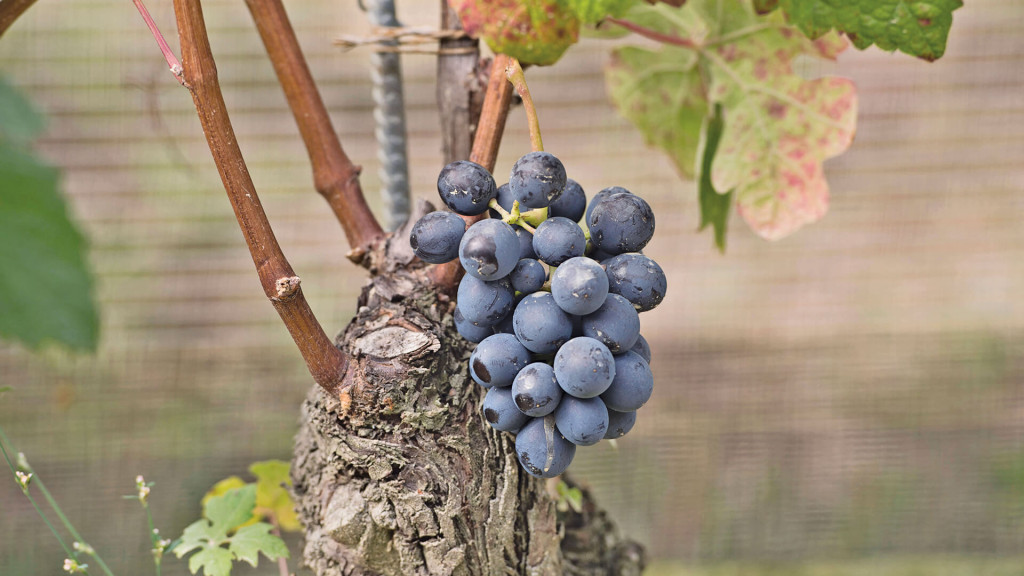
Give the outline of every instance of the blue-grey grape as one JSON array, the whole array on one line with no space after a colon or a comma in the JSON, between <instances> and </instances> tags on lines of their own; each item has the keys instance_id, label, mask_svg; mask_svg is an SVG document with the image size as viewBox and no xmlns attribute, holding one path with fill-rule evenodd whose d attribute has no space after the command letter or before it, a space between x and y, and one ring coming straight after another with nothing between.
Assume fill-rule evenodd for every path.
<instances>
[{"instance_id":1,"label":"blue-grey grape","mask_svg":"<svg viewBox=\"0 0 1024 576\"><path fill-rule=\"evenodd\" d=\"M516 433L525 425L529 417L521 412L513 401L511 389L506 387L493 387L488 390L482 404L482 410L485 420L494 428L500 431Z\"/></svg>"},{"instance_id":2,"label":"blue-grey grape","mask_svg":"<svg viewBox=\"0 0 1024 576\"><path fill-rule=\"evenodd\" d=\"M516 336L523 345L532 352L540 354L548 354L556 352L560 346L570 339L572 331L572 323L568 315L558 307L550 293L544 292L536 292L523 298L516 307L513 313L513 325Z\"/></svg>"},{"instance_id":3,"label":"blue-grey grape","mask_svg":"<svg viewBox=\"0 0 1024 576\"><path fill-rule=\"evenodd\" d=\"M640 323L637 311L629 301L617 294L608 294L602 306L592 313L583 317L583 331L584 335L602 342L613 354L631 349L639 337Z\"/></svg>"},{"instance_id":4,"label":"blue-grey grape","mask_svg":"<svg viewBox=\"0 0 1024 576\"><path fill-rule=\"evenodd\" d=\"M620 412L608 409L609 421L608 429L604 437L606 439L615 439L623 436L629 432L634 426L636 419L636 411L624 412Z\"/></svg>"},{"instance_id":5,"label":"blue-grey grape","mask_svg":"<svg viewBox=\"0 0 1024 576\"><path fill-rule=\"evenodd\" d=\"M453 315L455 327L460 335L468 341L478 343L494 332L489 327L476 325L466 319L462 313L460 308L456 306Z\"/></svg>"},{"instance_id":6,"label":"blue-grey grape","mask_svg":"<svg viewBox=\"0 0 1024 576\"><path fill-rule=\"evenodd\" d=\"M590 398L600 395L610 386L615 374L614 358L606 346L597 340L586 337L578 337L570 340L561 346L555 356L553 367L556 378L563 391L577 398Z\"/></svg>"},{"instance_id":7,"label":"blue-grey grape","mask_svg":"<svg viewBox=\"0 0 1024 576\"><path fill-rule=\"evenodd\" d=\"M586 246L586 239L583 231L578 224L564 217L554 217L546 220L538 226L533 236L533 247L539 259L552 266L558 266L570 258L582 256Z\"/></svg>"},{"instance_id":8,"label":"blue-grey grape","mask_svg":"<svg viewBox=\"0 0 1024 576\"><path fill-rule=\"evenodd\" d=\"M595 205L588 218L587 223L590 233L591 240L596 248L611 254L618 254L639 251L651 240L655 229L655 217L649 204L640 197L630 193L614 193L608 195Z\"/></svg>"},{"instance_id":9,"label":"blue-grey grape","mask_svg":"<svg viewBox=\"0 0 1024 576\"><path fill-rule=\"evenodd\" d=\"M521 207L532 208L539 208L546 207L560 196L566 185L567 178L563 164L552 154L545 152L531 152L518 159L512 169L509 182L509 186L514 198L520 202Z\"/></svg>"},{"instance_id":10,"label":"blue-grey grape","mask_svg":"<svg viewBox=\"0 0 1024 576\"><path fill-rule=\"evenodd\" d=\"M487 219L475 223L465 232L459 247L459 261L468 274L483 280L496 280L507 276L515 266L519 259L520 248L519 241L511 226L499 220Z\"/></svg>"},{"instance_id":11,"label":"blue-grey grape","mask_svg":"<svg viewBox=\"0 0 1024 576\"><path fill-rule=\"evenodd\" d=\"M640 355L649 365L651 362L651 358L652 358L650 346L642 334L638 336L636 344L629 350Z\"/></svg>"},{"instance_id":12,"label":"blue-grey grape","mask_svg":"<svg viewBox=\"0 0 1024 576\"><path fill-rule=\"evenodd\" d=\"M519 241L519 245L520 249L519 254L519 259L527 258L536 259L537 257L533 247L533 235L527 230L517 225L513 225L512 227Z\"/></svg>"},{"instance_id":13,"label":"blue-grey grape","mask_svg":"<svg viewBox=\"0 0 1024 576\"><path fill-rule=\"evenodd\" d=\"M604 302L609 292L609 278L601 265L587 257L575 257L566 261L555 270L551 278L551 293L557 305L563 310L574 315L585 315L596 311Z\"/></svg>"},{"instance_id":14,"label":"blue-grey grape","mask_svg":"<svg viewBox=\"0 0 1024 576\"><path fill-rule=\"evenodd\" d=\"M603 438L608 428L609 420L608 411L603 401L598 397L583 399L567 396L560 402L554 414L557 428L567 440L579 446L587 446L595 444Z\"/></svg>"},{"instance_id":15,"label":"blue-grey grape","mask_svg":"<svg viewBox=\"0 0 1024 576\"><path fill-rule=\"evenodd\" d=\"M603 201L604 199L613 194L620 193L624 193L631 194L631 192L625 188L617 186L613 186L601 190L594 196L587 208L585 214L585 220L589 223L591 214L595 206Z\"/></svg>"},{"instance_id":16,"label":"blue-grey grape","mask_svg":"<svg viewBox=\"0 0 1024 576\"><path fill-rule=\"evenodd\" d=\"M549 205L549 217L564 217L575 222L579 222L582 218L587 206L587 201L585 193L581 186L574 179L567 179L565 187L561 195Z\"/></svg>"},{"instance_id":17,"label":"blue-grey grape","mask_svg":"<svg viewBox=\"0 0 1024 576\"><path fill-rule=\"evenodd\" d=\"M601 396L608 408L614 410L622 412L635 411L644 405L649 399L653 390L653 375L647 363L640 355L633 352L628 352L615 357L615 376L610 386Z\"/></svg>"},{"instance_id":18,"label":"blue-grey grape","mask_svg":"<svg viewBox=\"0 0 1024 576\"><path fill-rule=\"evenodd\" d=\"M410 236L410 244L416 256L425 262L436 264L448 262L458 257L458 248L466 229L465 221L455 213L444 211L436 211L427 214L418 220L412 228Z\"/></svg>"},{"instance_id":19,"label":"blue-grey grape","mask_svg":"<svg viewBox=\"0 0 1024 576\"><path fill-rule=\"evenodd\" d=\"M513 313L509 313L500 321L493 326L491 328L492 333L496 334L501 333L510 334L514 335L513 317Z\"/></svg>"},{"instance_id":20,"label":"blue-grey grape","mask_svg":"<svg viewBox=\"0 0 1024 576\"><path fill-rule=\"evenodd\" d=\"M563 391L558 384L552 367L548 364L541 362L536 362L528 365L515 376L511 390L512 396L517 407L525 415L535 417L541 417L552 413L557 407L563 395Z\"/></svg>"},{"instance_id":21,"label":"blue-grey grape","mask_svg":"<svg viewBox=\"0 0 1024 576\"><path fill-rule=\"evenodd\" d=\"M553 478L563 473L571 463L576 451L576 445L566 440L556 426L554 420L554 416L549 416L542 418L531 418L518 433L515 441L517 456L521 466L532 476L544 478Z\"/></svg>"},{"instance_id":22,"label":"blue-grey grape","mask_svg":"<svg viewBox=\"0 0 1024 576\"><path fill-rule=\"evenodd\" d=\"M526 294L530 294L541 289L546 279L547 272L543 265L537 260L529 258L522 258L518 263L508 277L511 282L514 289L519 292Z\"/></svg>"},{"instance_id":23,"label":"blue-grey grape","mask_svg":"<svg viewBox=\"0 0 1024 576\"><path fill-rule=\"evenodd\" d=\"M489 327L495 325L508 315L514 306L514 290L506 277L489 283L467 274L460 282L457 293L457 303L463 317L477 326Z\"/></svg>"},{"instance_id":24,"label":"blue-grey grape","mask_svg":"<svg viewBox=\"0 0 1024 576\"><path fill-rule=\"evenodd\" d=\"M471 377L478 383L486 388L511 386L516 374L530 362L529 351L519 343L514 335L506 334L495 334L486 338L477 345L469 360Z\"/></svg>"},{"instance_id":25,"label":"blue-grey grape","mask_svg":"<svg viewBox=\"0 0 1024 576\"><path fill-rule=\"evenodd\" d=\"M652 259L642 254L634 253L624 253L613 257L601 263L607 271L610 292L621 295L631 302L639 312L651 310L661 303L665 295L667 286L667 278L661 267Z\"/></svg>"},{"instance_id":26,"label":"blue-grey grape","mask_svg":"<svg viewBox=\"0 0 1024 576\"><path fill-rule=\"evenodd\" d=\"M511 192L510 186L506 183L498 187L495 198L499 206L507 212L511 211L513 203L515 199ZM493 208L489 208L489 216L492 218L496 218L500 219L504 217Z\"/></svg>"},{"instance_id":27,"label":"blue-grey grape","mask_svg":"<svg viewBox=\"0 0 1024 576\"><path fill-rule=\"evenodd\" d=\"M496 183L490 173L483 166L463 159L449 164L442 169L438 177L437 186L440 197L445 204L453 211L463 215L475 215L480 214L487 210L489 201L497 195Z\"/></svg>"}]
</instances>

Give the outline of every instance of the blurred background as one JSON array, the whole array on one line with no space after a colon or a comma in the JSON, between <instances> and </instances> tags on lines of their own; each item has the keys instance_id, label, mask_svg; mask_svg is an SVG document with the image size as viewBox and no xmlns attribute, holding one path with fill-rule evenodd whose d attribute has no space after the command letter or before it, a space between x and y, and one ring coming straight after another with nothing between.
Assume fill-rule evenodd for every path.
<instances>
[{"instance_id":1,"label":"blurred background","mask_svg":"<svg viewBox=\"0 0 1024 576\"><path fill-rule=\"evenodd\" d=\"M833 195L828 216L784 241L765 243L733 217L727 255L714 250L710 233L697 234L696 190L608 104L601 73L609 45L583 40L557 66L528 73L548 147L590 194L609 185L624 185L648 199L658 214L658 233L647 251L669 275L669 298L641 321L654 354L655 394L628 438L580 451L573 468L627 533L647 545L655 574L705 575L1024 574L1024 98L1024 4L1013 0L975 0L957 12L945 57L933 65L899 54L848 51L835 63L808 63L807 71L851 76L860 88L858 136L850 152L825 164ZM151 573L144 519L137 502L125 501L138 473L157 483L150 499L161 532L174 537L199 514L199 498L217 479L245 472L253 460L289 458L298 409L311 381L299 355L260 288L188 97L171 76L131 2L107 0L39 2L0 40L0 71L29 95L51 120L38 149L61 168L72 209L89 236L102 313L102 343L95 357L51 351L37 355L0 343L0 384L16 388L0 400L0 424L41 475L80 530L120 575ZM351 318L364 274L345 259L346 241L325 203L312 189L309 165L291 116L243 2L210 0L203 3L229 110L258 191L312 307L329 333L340 331ZM340 33L364 34L370 26L355 2L289 1L289 11L348 153L365 168L362 183L380 208L367 49L343 53L331 43ZM432 56L403 57L413 195L432 199L441 160ZM64 555L12 482L0 481L0 575L58 575ZM511 115L497 170L501 175L529 146L524 115L518 108ZM404 24L437 26L438 2L397 2ZM170 0L152 0L148 6L173 47L177 44ZM168 560L165 574L186 574L184 562ZM266 561L259 570L238 573L276 573Z\"/></svg>"}]
</instances>

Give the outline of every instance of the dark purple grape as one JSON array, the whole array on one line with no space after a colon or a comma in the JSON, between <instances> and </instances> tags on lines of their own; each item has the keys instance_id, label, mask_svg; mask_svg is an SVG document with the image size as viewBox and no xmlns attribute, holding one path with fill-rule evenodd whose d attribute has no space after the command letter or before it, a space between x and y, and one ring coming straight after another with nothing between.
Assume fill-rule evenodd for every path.
<instances>
[{"instance_id":1,"label":"dark purple grape","mask_svg":"<svg viewBox=\"0 0 1024 576\"><path fill-rule=\"evenodd\" d=\"M453 314L455 327L460 335L468 341L478 343L493 333L492 329L488 327L475 325L464 317L459 307L457 305Z\"/></svg>"},{"instance_id":2,"label":"dark purple grape","mask_svg":"<svg viewBox=\"0 0 1024 576\"><path fill-rule=\"evenodd\" d=\"M633 352L628 352L615 357L615 376L610 386L601 396L608 408L614 410L622 412L635 411L644 405L649 399L653 390L653 375L647 363L640 355Z\"/></svg>"},{"instance_id":3,"label":"dark purple grape","mask_svg":"<svg viewBox=\"0 0 1024 576\"><path fill-rule=\"evenodd\" d=\"M574 315L585 315L596 311L604 302L609 292L609 282L607 274L600 264L586 257L575 257L566 261L555 270L551 279L551 293L556 303L563 310Z\"/></svg>"},{"instance_id":4,"label":"dark purple grape","mask_svg":"<svg viewBox=\"0 0 1024 576\"><path fill-rule=\"evenodd\" d=\"M494 428L500 431L516 433L525 425L530 418L519 410L513 400L511 389L506 387L493 387L488 390L482 403L482 410L485 420Z\"/></svg>"},{"instance_id":5,"label":"dark purple grape","mask_svg":"<svg viewBox=\"0 0 1024 576\"><path fill-rule=\"evenodd\" d=\"M651 362L651 358L652 358L650 346L642 334L638 336L636 344L629 350L640 355L649 365Z\"/></svg>"},{"instance_id":6,"label":"dark purple grape","mask_svg":"<svg viewBox=\"0 0 1024 576\"><path fill-rule=\"evenodd\" d=\"M520 248L519 255L520 259L526 258L535 259L537 258L536 254L533 248L533 235L527 230L517 225L512 225L520 244Z\"/></svg>"},{"instance_id":7,"label":"dark purple grape","mask_svg":"<svg viewBox=\"0 0 1024 576\"><path fill-rule=\"evenodd\" d=\"M538 291L542 288L546 278L547 272L543 265L538 261L530 258L522 258L510 274L509 277L513 287L517 291L526 294L531 294Z\"/></svg>"},{"instance_id":8,"label":"dark purple grape","mask_svg":"<svg viewBox=\"0 0 1024 576\"><path fill-rule=\"evenodd\" d=\"M519 159L513 166L509 182L510 189L515 199L519 201L522 209L527 209L547 207L560 196L566 185L567 178L564 166L555 156L546 152L530 152Z\"/></svg>"},{"instance_id":9,"label":"dark purple grape","mask_svg":"<svg viewBox=\"0 0 1024 576\"><path fill-rule=\"evenodd\" d=\"M533 247L539 259L551 266L558 266L570 258L582 256L586 246L586 240L583 230L574 222L566 218L554 217L546 220L538 226L533 236Z\"/></svg>"},{"instance_id":10,"label":"dark purple grape","mask_svg":"<svg viewBox=\"0 0 1024 576\"><path fill-rule=\"evenodd\" d=\"M513 204L515 199L507 182L498 187L495 199L500 207L504 209L507 212L511 212ZM504 217L493 208L489 208L489 217L500 219Z\"/></svg>"},{"instance_id":11,"label":"dark purple grape","mask_svg":"<svg viewBox=\"0 0 1024 576\"><path fill-rule=\"evenodd\" d=\"M577 398L590 398L600 395L610 386L615 374L614 358L606 346L593 338L579 337L570 340L560 347L555 356L553 367L556 378L563 391Z\"/></svg>"},{"instance_id":12,"label":"dark purple grape","mask_svg":"<svg viewBox=\"0 0 1024 576\"><path fill-rule=\"evenodd\" d=\"M410 244L418 258L426 262L436 264L448 262L458 257L458 248L466 229L465 222L462 218L452 212L436 211L427 214L415 223L412 229L410 237Z\"/></svg>"},{"instance_id":13,"label":"dark purple grape","mask_svg":"<svg viewBox=\"0 0 1024 576\"><path fill-rule=\"evenodd\" d=\"M531 418L523 427L516 436L516 448L517 456L521 466L532 476L544 478L552 478L563 473L571 463L576 451L576 446L564 438L555 425L553 415L542 418Z\"/></svg>"},{"instance_id":14,"label":"dark purple grape","mask_svg":"<svg viewBox=\"0 0 1024 576\"><path fill-rule=\"evenodd\" d=\"M485 388L511 386L516 374L530 362L530 356L528 350L519 343L515 336L507 334L495 334L488 337L478 344L470 358L469 363L471 377Z\"/></svg>"},{"instance_id":15,"label":"dark purple grape","mask_svg":"<svg viewBox=\"0 0 1024 576\"><path fill-rule=\"evenodd\" d=\"M533 353L548 354L556 352L560 346L570 339L573 326L568 315L558 307L550 293L544 292L537 292L527 296L517 305L513 314L513 326L517 337L522 344Z\"/></svg>"},{"instance_id":16,"label":"dark purple grape","mask_svg":"<svg viewBox=\"0 0 1024 576\"><path fill-rule=\"evenodd\" d=\"M653 236L655 228L655 218L651 207L640 197L630 193L613 193L603 198L593 208L587 220L591 240L596 248L611 254L619 254L639 251L648 243Z\"/></svg>"},{"instance_id":17,"label":"dark purple grape","mask_svg":"<svg viewBox=\"0 0 1024 576\"><path fill-rule=\"evenodd\" d=\"M631 194L631 192L623 187L613 186L601 190L595 195L586 209L585 216L586 221L589 222L591 213L595 206L601 202L610 195L618 193L624 193Z\"/></svg>"},{"instance_id":18,"label":"dark purple grape","mask_svg":"<svg viewBox=\"0 0 1024 576\"><path fill-rule=\"evenodd\" d=\"M514 304L514 290L506 277L490 283L468 275L463 277L459 285L457 295L457 303L463 317L470 322L478 326L489 327L498 323L510 313Z\"/></svg>"},{"instance_id":19,"label":"dark purple grape","mask_svg":"<svg viewBox=\"0 0 1024 576\"><path fill-rule=\"evenodd\" d=\"M463 215L475 215L480 214L487 210L489 201L497 195L497 188L494 180L490 173L483 167L475 163L464 160L459 160L451 163L444 167L438 177L437 186L440 197L445 204L453 211Z\"/></svg>"},{"instance_id":20,"label":"dark purple grape","mask_svg":"<svg viewBox=\"0 0 1024 576\"><path fill-rule=\"evenodd\" d=\"M459 259L466 273L482 280L495 280L506 277L515 266L519 259L520 248L519 241L512 227L500 220L483 220L473 224L465 233L459 247Z\"/></svg>"},{"instance_id":21,"label":"dark purple grape","mask_svg":"<svg viewBox=\"0 0 1024 576\"><path fill-rule=\"evenodd\" d=\"M582 219L587 206L587 200L583 189L575 180L567 179L565 188L560 196L549 205L549 217L564 217L574 222L578 222Z\"/></svg>"},{"instance_id":22,"label":"dark purple grape","mask_svg":"<svg viewBox=\"0 0 1024 576\"><path fill-rule=\"evenodd\" d=\"M614 439L619 438L627 434L633 427L636 421L637 416L635 411L625 412L620 412L608 409L609 420L608 429L604 437L606 439Z\"/></svg>"},{"instance_id":23,"label":"dark purple grape","mask_svg":"<svg viewBox=\"0 0 1024 576\"><path fill-rule=\"evenodd\" d=\"M523 414L534 417L543 417L553 412L556 408L563 395L563 391L558 384L552 367L548 364L541 362L536 362L528 365L518 373L511 388L512 396L517 407Z\"/></svg>"},{"instance_id":24,"label":"dark purple grape","mask_svg":"<svg viewBox=\"0 0 1024 576\"><path fill-rule=\"evenodd\" d=\"M634 253L619 254L601 263L606 270L609 283L609 291L622 296L629 300L639 312L651 310L661 303L665 295L667 287L667 278L661 267L652 259L642 254Z\"/></svg>"},{"instance_id":25,"label":"dark purple grape","mask_svg":"<svg viewBox=\"0 0 1024 576\"><path fill-rule=\"evenodd\" d=\"M578 446L587 446L595 444L604 437L608 428L609 420L608 411L603 401L599 397L582 399L571 396L564 396L559 404L554 414L556 425L566 439Z\"/></svg>"},{"instance_id":26,"label":"dark purple grape","mask_svg":"<svg viewBox=\"0 0 1024 576\"><path fill-rule=\"evenodd\" d=\"M613 354L631 349L639 337L640 323L637 311L629 301L617 294L609 294L600 308L596 311L583 317L583 332L585 336L596 339L604 344Z\"/></svg>"}]
</instances>

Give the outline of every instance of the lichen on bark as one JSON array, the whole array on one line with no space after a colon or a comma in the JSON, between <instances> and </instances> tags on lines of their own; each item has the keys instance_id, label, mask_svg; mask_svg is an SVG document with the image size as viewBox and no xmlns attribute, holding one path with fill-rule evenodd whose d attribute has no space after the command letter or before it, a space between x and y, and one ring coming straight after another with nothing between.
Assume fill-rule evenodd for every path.
<instances>
[{"instance_id":1,"label":"lichen on bark","mask_svg":"<svg viewBox=\"0 0 1024 576\"><path fill-rule=\"evenodd\" d=\"M513 436L490 429L480 413L481 389L468 377L465 366L471 346L455 332L451 314L454 303L435 290L408 248L408 224L368 252L362 262L372 276L362 293L356 317L337 338L337 345L352 355L352 375L335 398L314 385L304 405L292 472L298 512L307 532L303 560L317 575L342 575L639 574L644 563L641 546L620 537L605 513L597 508L586 489L581 513L560 509L546 482L526 475L516 461ZM430 208L421 204L409 220L410 224Z\"/></svg>"}]
</instances>

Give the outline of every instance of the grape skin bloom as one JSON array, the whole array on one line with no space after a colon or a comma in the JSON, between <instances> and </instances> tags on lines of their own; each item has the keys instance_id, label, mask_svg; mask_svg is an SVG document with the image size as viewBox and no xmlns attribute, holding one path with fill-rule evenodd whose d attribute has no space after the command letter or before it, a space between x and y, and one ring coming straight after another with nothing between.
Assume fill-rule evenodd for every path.
<instances>
[{"instance_id":1,"label":"grape skin bloom","mask_svg":"<svg viewBox=\"0 0 1024 576\"><path fill-rule=\"evenodd\" d=\"M417 257L426 262L434 264L446 263L458 257L458 249L466 229L465 222L462 218L452 212L436 211L427 214L414 224L410 236L410 245L413 249Z\"/></svg>"}]
</instances>

